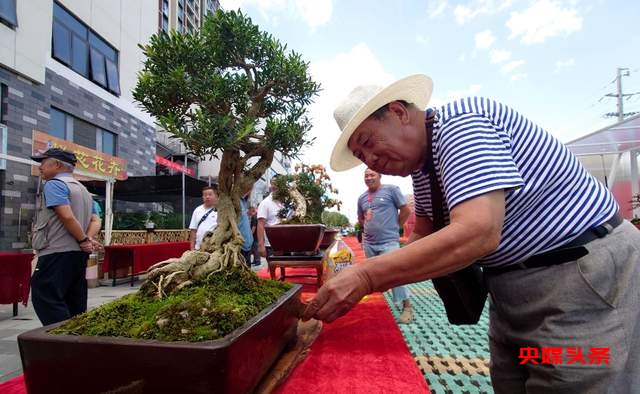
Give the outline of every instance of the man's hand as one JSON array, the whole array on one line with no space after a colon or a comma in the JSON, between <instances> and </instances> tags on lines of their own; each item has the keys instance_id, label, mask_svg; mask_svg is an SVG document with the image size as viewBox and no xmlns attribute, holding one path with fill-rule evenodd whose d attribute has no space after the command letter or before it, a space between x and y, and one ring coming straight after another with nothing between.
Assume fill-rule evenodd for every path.
<instances>
[{"instance_id":1,"label":"man's hand","mask_svg":"<svg viewBox=\"0 0 640 394\"><path fill-rule=\"evenodd\" d=\"M264 244L259 244L258 249L259 253L261 257L267 257L266 250L266 248Z\"/></svg>"},{"instance_id":2,"label":"man's hand","mask_svg":"<svg viewBox=\"0 0 640 394\"><path fill-rule=\"evenodd\" d=\"M318 291L316 295L307 305L302 315L304 321L314 318L328 322L332 322L349 311L354 306L366 295L372 292L371 284L368 277L362 265L347 267L341 271L333 278L326 282Z\"/></svg>"},{"instance_id":3,"label":"man's hand","mask_svg":"<svg viewBox=\"0 0 640 394\"><path fill-rule=\"evenodd\" d=\"M95 240L92 238L90 238L90 239L92 246L93 251L96 251L104 249L103 245L99 242Z\"/></svg>"},{"instance_id":4,"label":"man's hand","mask_svg":"<svg viewBox=\"0 0 640 394\"><path fill-rule=\"evenodd\" d=\"M87 238L84 242L79 243L79 245L82 251L88 253L92 253L94 249L93 248L93 243L91 239Z\"/></svg>"}]
</instances>

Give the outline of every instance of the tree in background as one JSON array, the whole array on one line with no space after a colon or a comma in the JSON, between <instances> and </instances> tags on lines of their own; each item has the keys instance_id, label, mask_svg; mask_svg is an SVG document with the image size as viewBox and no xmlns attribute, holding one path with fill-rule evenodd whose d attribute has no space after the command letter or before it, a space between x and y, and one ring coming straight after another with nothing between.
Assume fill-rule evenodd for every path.
<instances>
[{"instance_id":1,"label":"tree in background","mask_svg":"<svg viewBox=\"0 0 640 394\"><path fill-rule=\"evenodd\" d=\"M322 216L323 218L322 222L328 227L339 228L345 228L351 226L348 217L343 214L339 212L325 211Z\"/></svg>"},{"instance_id":2,"label":"tree in background","mask_svg":"<svg viewBox=\"0 0 640 394\"><path fill-rule=\"evenodd\" d=\"M265 172L271 165L276 150L286 157L296 157L302 148L312 142L308 135L311 125L307 115L307 107L321 87L310 78L307 64L298 53L290 51L270 34L263 32L239 11L218 11L205 20L200 31L192 34L173 32L153 35L148 45L140 45L146 58L133 95L151 115L155 116L160 127L182 141L189 150L201 158L212 157L221 159L219 177L218 226L212 234L206 237L200 250L187 253L181 258L161 263L151 268L145 285L148 290L161 294L180 288L203 276L229 267L242 266L240 253L242 238L238 229L239 200Z\"/></svg>"}]
</instances>

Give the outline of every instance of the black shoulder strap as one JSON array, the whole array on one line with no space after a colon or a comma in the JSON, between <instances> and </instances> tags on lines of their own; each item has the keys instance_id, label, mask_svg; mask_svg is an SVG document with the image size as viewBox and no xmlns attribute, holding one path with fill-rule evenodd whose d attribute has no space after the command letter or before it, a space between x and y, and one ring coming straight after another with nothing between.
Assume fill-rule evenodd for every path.
<instances>
[{"instance_id":1,"label":"black shoulder strap","mask_svg":"<svg viewBox=\"0 0 640 394\"><path fill-rule=\"evenodd\" d=\"M426 112L426 118L425 122L426 126L427 142L426 160L423 168L423 172L427 172L429 176L432 211L433 230L436 231L444 227L443 201L442 192L436 175L435 166L433 159L432 144L433 125L435 116L435 111L429 107Z\"/></svg>"},{"instance_id":2,"label":"black shoulder strap","mask_svg":"<svg viewBox=\"0 0 640 394\"><path fill-rule=\"evenodd\" d=\"M204 222L211 212L215 210L215 206L214 208L212 208L208 211L203 216L199 221L197 225L197 228Z\"/></svg>"}]
</instances>

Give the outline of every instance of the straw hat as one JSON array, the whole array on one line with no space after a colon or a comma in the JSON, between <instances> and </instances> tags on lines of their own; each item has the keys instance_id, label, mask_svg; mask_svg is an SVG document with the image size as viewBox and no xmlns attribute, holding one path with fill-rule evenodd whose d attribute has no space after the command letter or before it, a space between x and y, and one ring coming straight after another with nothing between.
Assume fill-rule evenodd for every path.
<instances>
[{"instance_id":1,"label":"straw hat","mask_svg":"<svg viewBox=\"0 0 640 394\"><path fill-rule=\"evenodd\" d=\"M362 163L352 153L347 146L348 141L356 128L369 116L381 107L393 101L402 100L415 105L421 109L425 109L431 96L433 85L431 78L425 75L419 74L403 78L384 88L380 86L370 85L356 87L334 111L334 117L342 132L333 149L330 164L333 171L346 171Z\"/></svg>"}]
</instances>

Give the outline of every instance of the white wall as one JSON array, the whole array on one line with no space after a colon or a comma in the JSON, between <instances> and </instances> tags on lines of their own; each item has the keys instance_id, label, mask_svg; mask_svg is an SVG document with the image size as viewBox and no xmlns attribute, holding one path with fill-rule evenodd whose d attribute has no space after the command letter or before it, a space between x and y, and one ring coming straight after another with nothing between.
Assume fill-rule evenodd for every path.
<instances>
[{"instance_id":1,"label":"white wall","mask_svg":"<svg viewBox=\"0 0 640 394\"><path fill-rule=\"evenodd\" d=\"M0 64L36 82L43 84L45 80L45 65L50 54L52 23L52 0L17 0L17 13L18 25L15 30L0 23Z\"/></svg>"}]
</instances>

